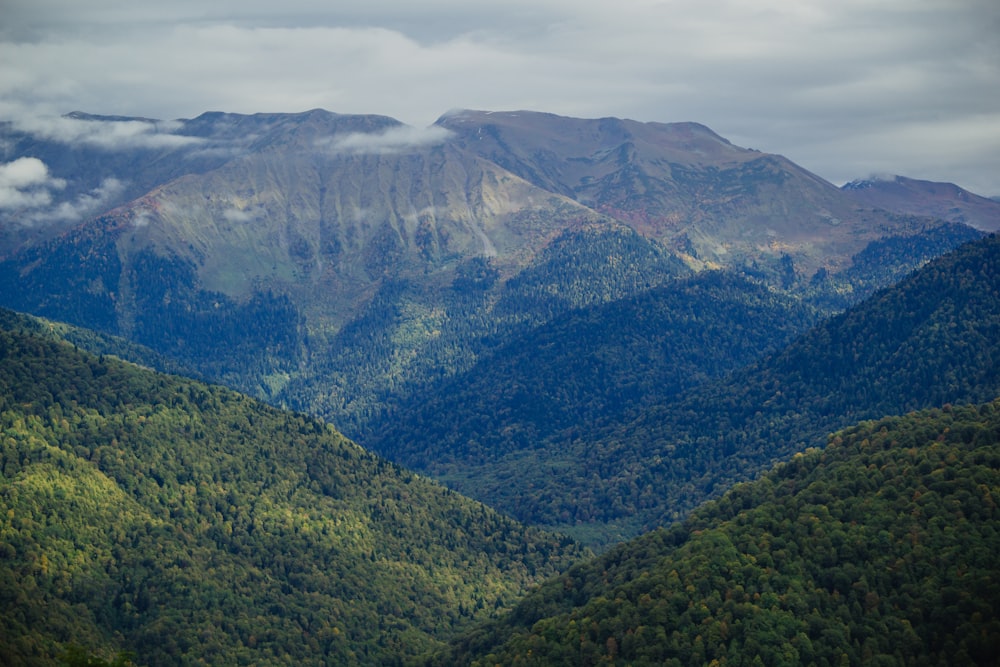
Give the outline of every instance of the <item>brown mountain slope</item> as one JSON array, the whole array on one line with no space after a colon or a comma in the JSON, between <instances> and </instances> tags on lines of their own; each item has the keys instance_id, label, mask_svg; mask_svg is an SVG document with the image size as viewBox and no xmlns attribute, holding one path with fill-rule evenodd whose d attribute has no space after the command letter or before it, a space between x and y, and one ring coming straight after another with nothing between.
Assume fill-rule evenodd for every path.
<instances>
[{"instance_id":1,"label":"brown mountain slope","mask_svg":"<svg viewBox=\"0 0 1000 667\"><path fill-rule=\"evenodd\" d=\"M732 266L754 261L769 261L788 253L807 275L821 267L836 269L848 264L849 257L870 241L888 234L913 232L912 221L892 219L884 213L864 210L835 186L780 156L737 147L697 123L646 123L612 118L585 120L528 112L455 111L442 117L437 124L454 132L458 144L545 188L563 193L601 212L624 221L643 232L676 248L697 266Z\"/></svg>"},{"instance_id":2,"label":"brown mountain slope","mask_svg":"<svg viewBox=\"0 0 1000 667\"><path fill-rule=\"evenodd\" d=\"M924 216L967 224L982 231L993 232L1000 230L1000 202L974 194L954 184L912 179L900 176L887 179L856 180L844 185L842 190L860 204L901 214Z\"/></svg>"}]
</instances>

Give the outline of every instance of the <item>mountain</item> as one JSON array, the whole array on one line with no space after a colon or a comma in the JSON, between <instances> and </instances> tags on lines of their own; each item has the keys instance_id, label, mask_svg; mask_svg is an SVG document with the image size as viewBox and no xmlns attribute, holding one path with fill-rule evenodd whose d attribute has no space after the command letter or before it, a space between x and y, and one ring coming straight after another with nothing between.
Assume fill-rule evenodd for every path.
<instances>
[{"instance_id":1,"label":"mountain","mask_svg":"<svg viewBox=\"0 0 1000 667\"><path fill-rule=\"evenodd\" d=\"M139 664L163 665L202 661L213 664L391 664L436 648L476 618L484 618L515 601L531 583L562 569L586 553L567 539L528 528L363 450L320 421L266 406L233 391L142 369L107 356L90 356L59 340L44 322L42 334L31 333L38 324L5 312L0 346L0 660L7 665L48 665L68 647L105 655L127 649Z\"/></svg>"},{"instance_id":2,"label":"mountain","mask_svg":"<svg viewBox=\"0 0 1000 667\"><path fill-rule=\"evenodd\" d=\"M105 116L74 112L54 121L27 123L0 121L0 162L32 169L23 192L30 196L20 205L0 207L0 256L12 253L24 245L42 242L94 217L134 200L158 186L184 175L205 173L223 164L233 156L234 147L223 151L219 145L209 145L199 130L188 133L177 123L144 118Z\"/></svg>"},{"instance_id":3,"label":"mountain","mask_svg":"<svg viewBox=\"0 0 1000 667\"><path fill-rule=\"evenodd\" d=\"M1000 394L1000 301L1000 239L994 236L962 246L842 314L821 323L755 362L777 321L787 323L789 339L809 315L774 296L728 280L693 279L686 294L665 289L555 323L487 358L470 373L448 382L379 421L380 430L361 440L383 454L444 480L457 489L525 521L568 531L593 545L615 541L680 518L709 497L804 448L821 444L829 432L859 420L947 403L982 402ZM695 374L718 363L715 378Z\"/></svg>"},{"instance_id":4,"label":"mountain","mask_svg":"<svg viewBox=\"0 0 1000 667\"><path fill-rule=\"evenodd\" d=\"M862 423L833 435L826 447L799 454L754 483L738 485L717 501L706 504L685 521L620 545L600 558L573 567L529 594L513 611L472 631L429 664L446 665L685 665L874 664L887 665L994 665L1000 637L1000 583L996 578L1000 540L1000 401L975 406L949 407Z\"/></svg>"},{"instance_id":5,"label":"mountain","mask_svg":"<svg viewBox=\"0 0 1000 667\"><path fill-rule=\"evenodd\" d=\"M206 377L280 405L319 414L355 436L388 405L407 400L438 380L468 370L491 349L576 307L612 302L708 268L745 272L801 297L806 289L829 313L860 297L847 273L860 270L851 260L873 244L920 238L944 229L951 247L968 236L959 226L860 208L849 195L781 157L736 147L701 125L643 123L614 119L582 120L535 113L453 112L423 131L383 116L341 115L315 109L301 114L205 114L193 119L167 122L72 114L51 127L0 126L0 145L8 164L47 169L47 180L36 182L34 207L10 211L2 221L10 248L0 263L0 305L126 338ZM868 291L894 278L878 273Z\"/></svg>"},{"instance_id":6,"label":"mountain","mask_svg":"<svg viewBox=\"0 0 1000 667\"><path fill-rule=\"evenodd\" d=\"M855 180L842 186L842 190L860 204L901 214L921 216L964 223L983 231L992 232L1000 231L1000 202L971 193L954 184L934 182L895 176L893 177Z\"/></svg>"},{"instance_id":7,"label":"mountain","mask_svg":"<svg viewBox=\"0 0 1000 667\"><path fill-rule=\"evenodd\" d=\"M744 263L775 261L785 252L807 277L821 267L842 269L852 254L883 233L901 233L907 226L875 213L858 211L855 203L831 184L779 156L737 147L698 123L644 123L613 118L586 120L525 111L506 113L459 111L444 115L437 123L455 133L459 145L546 189L565 195L598 211L625 222L674 249L697 267L739 266Z\"/></svg>"}]
</instances>

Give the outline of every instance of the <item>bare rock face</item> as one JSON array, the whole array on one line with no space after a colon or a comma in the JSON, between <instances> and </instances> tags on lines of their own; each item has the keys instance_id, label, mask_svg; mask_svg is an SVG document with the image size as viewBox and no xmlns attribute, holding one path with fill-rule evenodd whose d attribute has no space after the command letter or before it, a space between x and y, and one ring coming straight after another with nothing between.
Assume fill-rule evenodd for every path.
<instances>
[{"instance_id":1,"label":"bare rock face","mask_svg":"<svg viewBox=\"0 0 1000 667\"><path fill-rule=\"evenodd\" d=\"M696 268L729 266L788 253L805 272L843 267L864 244L892 230L903 231L906 221L891 221L882 213L864 210L833 185L780 156L737 147L699 123L643 123L618 119L580 120L528 112L502 113L460 111L443 116L437 123L456 133L455 142L532 182L572 198L680 251Z\"/></svg>"}]
</instances>

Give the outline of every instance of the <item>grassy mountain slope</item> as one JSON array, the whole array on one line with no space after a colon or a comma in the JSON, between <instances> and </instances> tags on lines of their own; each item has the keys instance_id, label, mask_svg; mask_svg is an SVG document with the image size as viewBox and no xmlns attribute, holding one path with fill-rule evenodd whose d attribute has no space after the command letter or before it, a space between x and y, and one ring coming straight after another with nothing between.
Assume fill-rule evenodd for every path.
<instances>
[{"instance_id":1,"label":"grassy mountain slope","mask_svg":"<svg viewBox=\"0 0 1000 667\"><path fill-rule=\"evenodd\" d=\"M855 201L833 185L782 157L738 147L698 123L644 123L613 118L577 119L524 111L512 112L453 111L437 122L457 135L455 142L533 183L571 197L597 211L623 221L684 254L688 261L699 267L736 267L755 262L770 264L786 253L808 277L821 267L833 270L845 267L849 257L881 234L911 233L917 228L901 226L902 219L890 220L882 211L860 210Z\"/></svg>"},{"instance_id":2,"label":"grassy mountain slope","mask_svg":"<svg viewBox=\"0 0 1000 667\"><path fill-rule=\"evenodd\" d=\"M582 554L576 545L519 524L362 450L319 421L270 408L231 391L148 371L110 359L86 355L65 344L14 330L0 332L0 616L0 658L4 664L47 664L70 641L104 654L131 649L141 664L160 665L203 660L213 664L378 664L429 650L470 622L514 601L528 584L569 564Z\"/></svg>"},{"instance_id":3,"label":"grassy mountain slope","mask_svg":"<svg viewBox=\"0 0 1000 667\"><path fill-rule=\"evenodd\" d=\"M754 483L739 485L717 501L706 504L683 523L648 534L546 582L500 620L483 625L456 644L433 664L508 665L796 665L876 664L880 665L995 664L1000 637L1000 584L995 577L1000 560L1000 400L981 405L940 409L863 423L834 435L825 449L800 454Z\"/></svg>"},{"instance_id":4,"label":"grassy mountain slope","mask_svg":"<svg viewBox=\"0 0 1000 667\"><path fill-rule=\"evenodd\" d=\"M984 401L1000 392L1000 301L1000 239L991 237L969 244L929 264L895 286L811 330L784 349L747 368L664 399L638 412L609 413L606 420L536 432L529 415L559 405L560 397L548 400L528 372L507 375L499 362L494 376L487 367L466 386L456 387L454 396L429 397L427 406L385 426L385 436L372 441L385 451L442 472L450 483L526 521L559 527L592 542L618 539L681 517L700 502L796 451L821 443L829 432L857 420L940 404ZM600 353L583 363L539 338L539 347L524 346L524 364L535 358L543 360L535 370L557 379L559 391L599 380L587 375L600 372ZM725 303L725 293L708 293L699 313L716 346L732 334L725 320L712 325L709 314ZM590 338L560 337L564 343L590 340L595 350L614 348L614 335L608 333ZM648 350L670 351L673 338L658 342L655 336L648 338ZM499 408L516 401L525 419L511 419ZM703 328L681 321L694 347ZM470 415L483 422L483 412L494 428L468 429ZM624 341L616 354L642 349L635 341ZM767 309L759 309L755 326L767 326ZM588 396L614 395L615 389L597 387ZM680 316L675 308L660 313L667 321ZM602 331L613 332L614 318L606 319ZM509 390L496 397L486 386ZM637 308L631 327L644 311ZM575 410L586 411L585 400Z\"/></svg>"}]
</instances>

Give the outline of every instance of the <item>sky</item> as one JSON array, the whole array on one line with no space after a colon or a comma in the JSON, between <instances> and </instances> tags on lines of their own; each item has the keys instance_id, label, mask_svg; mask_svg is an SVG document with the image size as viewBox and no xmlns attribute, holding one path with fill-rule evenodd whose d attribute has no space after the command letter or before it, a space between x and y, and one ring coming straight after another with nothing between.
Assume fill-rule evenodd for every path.
<instances>
[{"instance_id":1,"label":"sky","mask_svg":"<svg viewBox=\"0 0 1000 667\"><path fill-rule=\"evenodd\" d=\"M703 123L735 144L782 155L838 185L857 178L894 175L955 183L984 196L1000 195L1000 2L993 0L515 0L480 2L476 0L217 0L86 0L0 0L0 119L35 128L72 111L163 119L191 118L205 112L298 112L320 107L338 113L380 113L422 129L451 109L532 110L584 118L615 117L658 122L691 121ZM0 171L0 189L38 168L34 163Z\"/></svg>"}]
</instances>

